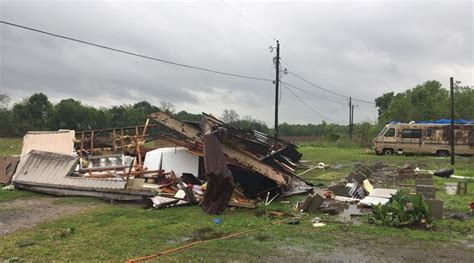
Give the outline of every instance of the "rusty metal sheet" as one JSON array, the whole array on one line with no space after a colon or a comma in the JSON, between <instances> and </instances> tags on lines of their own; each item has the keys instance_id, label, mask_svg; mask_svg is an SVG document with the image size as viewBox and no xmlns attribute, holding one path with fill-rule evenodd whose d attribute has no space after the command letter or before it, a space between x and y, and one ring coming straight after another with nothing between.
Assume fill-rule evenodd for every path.
<instances>
[{"instance_id":1,"label":"rusty metal sheet","mask_svg":"<svg viewBox=\"0 0 474 263\"><path fill-rule=\"evenodd\" d=\"M222 128L215 131L207 133L204 137L204 162L206 174L208 177L208 183L207 187L201 207L209 214L218 214L224 211L228 204L234 191L233 178L225 160L223 145L221 143L226 134L226 130Z\"/></svg>"},{"instance_id":2,"label":"rusty metal sheet","mask_svg":"<svg viewBox=\"0 0 474 263\"><path fill-rule=\"evenodd\" d=\"M16 170L19 160L19 156L10 156L6 157L1 157L0 160L0 183L7 185L10 183L13 176Z\"/></svg>"},{"instance_id":3,"label":"rusty metal sheet","mask_svg":"<svg viewBox=\"0 0 474 263\"><path fill-rule=\"evenodd\" d=\"M24 136L22 149L21 156L27 155L30 151L35 150L50 152L61 154L72 155L74 150L74 144L75 132L72 130L60 130L58 131L30 131Z\"/></svg>"}]
</instances>

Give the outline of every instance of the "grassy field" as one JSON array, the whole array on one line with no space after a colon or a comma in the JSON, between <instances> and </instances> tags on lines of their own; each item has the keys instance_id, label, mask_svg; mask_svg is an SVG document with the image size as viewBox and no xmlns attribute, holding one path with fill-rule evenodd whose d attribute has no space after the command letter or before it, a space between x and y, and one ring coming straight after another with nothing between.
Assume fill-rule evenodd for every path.
<instances>
[{"instance_id":1,"label":"grassy field","mask_svg":"<svg viewBox=\"0 0 474 263\"><path fill-rule=\"evenodd\" d=\"M22 138L0 138L0 156L17 155L21 153L22 142Z\"/></svg>"},{"instance_id":2,"label":"grassy field","mask_svg":"<svg viewBox=\"0 0 474 263\"><path fill-rule=\"evenodd\" d=\"M405 228L390 228L367 224L367 217L358 218L358 223L342 223L337 217L318 213L300 215L298 225L289 225L286 218L274 218L266 215L270 211L281 211L293 215L297 214L292 208L296 201L302 200L305 196L295 196L288 199L290 204L275 201L268 207L260 206L256 209L231 208L218 216L207 215L197 205L158 210L146 210L138 205L124 204L114 204L91 198L65 198L55 199L55 205L78 204L92 206L78 214L44 222L31 229L20 230L0 237L0 259L17 259L29 261L122 261L178 247L196 240L203 240L262 227L262 229L230 239L213 241L162 257L157 261L195 261L216 262L227 261L254 262L335 260L340 261L357 261L387 259L414 261L426 261L427 257L447 256L448 261L470 261L474 255L474 220L459 221L454 219L438 220L430 231ZM341 169L315 170L303 176L310 181L326 185L345 176L357 162L373 163L378 162L397 165L411 164L426 169L435 169L449 167L449 159L432 157L380 156L369 154L362 148L336 147L328 145L304 144L301 148L303 159L316 163L324 162L333 166L339 164ZM445 201L446 212L469 212L468 204L474 200L474 183L468 183L469 194L462 196L450 196L445 193L443 185L452 179L434 178L438 189L437 196ZM10 192L0 191L0 208L6 200L40 198L45 196L17 190ZM456 174L474 177L474 162L468 158L457 158ZM0 155L18 153L19 145L4 150L4 145L14 144L15 140L1 141ZM328 225L318 228L312 227L311 218L320 217ZM222 224L212 223L215 218L222 218Z\"/></svg>"}]
</instances>

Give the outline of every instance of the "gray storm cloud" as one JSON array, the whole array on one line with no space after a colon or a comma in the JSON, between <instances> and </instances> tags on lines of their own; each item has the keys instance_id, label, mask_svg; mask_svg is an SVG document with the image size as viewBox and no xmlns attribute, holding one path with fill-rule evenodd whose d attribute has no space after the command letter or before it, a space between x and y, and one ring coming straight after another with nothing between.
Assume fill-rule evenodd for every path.
<instances>
[{"instance_id":1,"label":"gray storm cloud","mask_svg":"<svg viewBox=\"0 0 474 263\"><path fill-rule=\"evenodd\" d=\"M79 1L0 1L0 19L11 22L172 61L224 71L274 79L273 55L267 48L275 43L270 36L278 37L282 43L282 67L335 92L370 101L388 91L399 92L431 79L440 80L446 88L450 75L466 84L473 85L473 5L471 1L450 1L306 2L296 3L274 2L187 2L158 2L122 3ZM162 100L173 102L178 108L193 112L209 112L219 115L225 108L237 110L241 115L248 115L272 124L274 88L272 83L227 77L173 66L117 53L0 24L0 92L6 93L16 101L35 92L44 92L54 101L71 97L94 106L105 106L146 100L157 105ZM314 88L288 74L282 77L284 81L321 95L320 97L306 93L294 92L333 122L345 123L347 118L347 103L345 99ZM307 108L283 87L280 108L280 120L292 123L320 123L322 118ZM375 112L371 104L358 103L355 121L374 120ZM232 6L261 28L261 30L227 6ZM320 98L331 96L337 103Z\"/></svg>"}]
</instances>

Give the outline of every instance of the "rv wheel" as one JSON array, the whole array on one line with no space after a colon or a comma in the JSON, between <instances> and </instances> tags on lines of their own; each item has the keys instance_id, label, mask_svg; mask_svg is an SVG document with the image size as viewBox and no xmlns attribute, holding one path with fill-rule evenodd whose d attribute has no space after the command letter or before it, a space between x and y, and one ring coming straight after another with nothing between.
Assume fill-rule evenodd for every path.
<instances>
[{"instance_id":1,"label":"rv wheel","mask_svg":"<svg viewBox=\"0 0 474 263\"><path fill-rule=\"evenodd\" d=\"M445 150L440 150L436 152L436 156L439 157L447 157L449 154L449 152Z\"/></svg>"},{"instance_id":2,"label":"rv wheel","mask_svg":"<svg viewBox=\"0 0 474 263\"><path fill-rule=\"evenodd\" d=\"M393 155L393 151L394 153L393 149L391 149L387 148L383 150L383 153L386 155Z\"/></svg>"}]
</instances>

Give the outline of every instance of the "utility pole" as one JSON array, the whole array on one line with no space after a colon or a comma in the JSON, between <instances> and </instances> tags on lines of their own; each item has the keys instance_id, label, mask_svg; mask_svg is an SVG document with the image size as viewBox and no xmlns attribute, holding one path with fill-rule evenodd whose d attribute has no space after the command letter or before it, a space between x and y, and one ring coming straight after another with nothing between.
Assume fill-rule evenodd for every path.
<instances>
[{"instance_id":1,"label":"utility pole","mask_svg":"<svg viewBox=\"0 0 474 263\"><path fill-rule=\"evenodd\" d=\"M356 105L352 104L351 115L351 140L352 138L354 123L354 109Z\"/></svg>"},{"instance_id":2,"label":"utility pole","mask_svg":"<svg viewBox=\"0 0 474 263\"><path fill-rule=\"evenodd\" d=\"M352 123L353 117L352 119L353 109L352 100L350 96L349 99L349 134L352 141Z\"/></svg>"},{"instance_id":3,"label":"utility pole","mask_svg":"<svg viewBox=\"0 0 474 263\"><path fill-rule=\"evenodd\" d=\"M275 122L274 135L276 139L278 136L278 113L279 93L279 83L280 63L280 45L278 40L277 40L275 65L276 70L275 85Z\"/></svg>"},{"instance_id":4,"label":"utility pole","mask_svg":"<svg viewBox=\"0 0 474 263\"><path fill-rule=\"evenodd\" d=\"M451 165L454 165L455 163L455 136L454 117L454 112L455 108L454 103L454 81L452 76L450 79L450 85L451 105L451 113L450 132L450 143L451 149L450 153L451 159Z\"/></svg>"}]
</instances>

